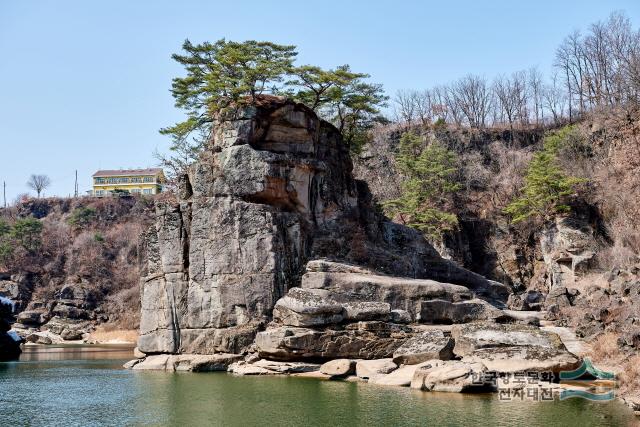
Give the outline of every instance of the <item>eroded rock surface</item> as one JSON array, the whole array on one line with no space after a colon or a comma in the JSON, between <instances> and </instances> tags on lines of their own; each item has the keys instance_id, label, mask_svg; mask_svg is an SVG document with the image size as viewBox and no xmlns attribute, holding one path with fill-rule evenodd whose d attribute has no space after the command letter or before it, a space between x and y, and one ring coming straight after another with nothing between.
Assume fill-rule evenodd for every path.
<instances>
[{"instance_id":1,"label":"eroded rock surface","mask_svg":"<svg viewBox=\"0 0 640 427\"><path fill-rule=\"evenodd\" d=\"M138 347L145 353L203 353L221 351L245 352L252 344L253 338L272 318L286 326L259 333L256 341L261 354L283 357L288 353L310 357L388 357L403 342L386 332L341 326L335 330L300 330L293 327L326 328L333 324L391 320L391 309L402 322L420 320L422 300L439 298L452 304L479 296L498 305L506 301L509 289L441 258L417 231L388 221L375 208L366 184L354 180L348 149L336 128L320 119L308 108L277 97L264 97L255 105L219 115L215 120L213 138L200 159L182 179L178 200L157 202L155 225L145 234L145 266L142 282L142 311ZM300 286L306 291L289 291Z\"/></svg>"},{"instance_id":2,"label":"eroded rock surface","mask_svg":"<svg viewBox=\"0 0 640 427\"><path fill-rule=\"evenodd\" d=\"M415 371L410 386L416 389L428 391L445 392L471 392L486 391L491 387L484 382L484 374L487 368L481 363L475 362L471 363L463 361L453 360L447 361L434 360L421 364Z\"/></svg>"},{"instance_id":3,"label":"eroded rock surface","mask_svg":"<svg viewBox=\"0 0 640 427\"><path fill-rule=\"evenodd\" d=\"M381 322L360 322L344 328L326 329L321 330L305 328L285 327L270 328L257 334L255 344L261 357L277 360L323 360L340 358L371 359L390 358L398 347L399 347L413 334L400 326Z\"/></svg>"},{"instance_id":4,"label":"eroded rock surface","mask_svg":"<svg viewBox=\"0 0 640 427\"><path fill-rule=\"evenodd\" d=\"M533 371L558 373L563 370L574 370L580 362L578 358L567 350L559 336L552 332L546 331L534 326L519 324L498 324L486 322L474 323L454 326L451 333L455 343L453 351L455 355L461 358L463 362L473 363L478 362L483 364L489 371L507 373Z\"/></svg>"},{"instance_id":5,"label":"eroded rock surface","mask_svg":"<svg viewBox=\"0 0 640 427\"><path fill-rule=\"evenodd\" d=\"M571 217L562 217L556 219L555 223L548 227L541 233L540 242L543 257L549 273L549 281L548 286L550 290L559 287L566 287L572 285L575 281L576 277L586 270L597 251L598 247L593 228L582 219Z\"/></svg>"},{"instance_id":6,"label":"eroded rock surface","mask_svg":"<svg viewBox=\"0 0 640 427\"><path fill-rule=\"evenodd\" d=\"M393 361L397 364L413 365L433 359L448 360L453 358L453 349L454 343L450 336L445 336L443 332L438 330L422 332L404 342L393 354Z\"/></svg>"}]
</instances>

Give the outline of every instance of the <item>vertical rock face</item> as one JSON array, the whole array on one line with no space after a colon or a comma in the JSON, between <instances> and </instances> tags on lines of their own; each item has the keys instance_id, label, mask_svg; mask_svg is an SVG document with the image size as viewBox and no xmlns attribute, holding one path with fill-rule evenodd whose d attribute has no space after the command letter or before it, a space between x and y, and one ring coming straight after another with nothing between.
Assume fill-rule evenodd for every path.
<instances>
[{"instance_id":1,"label":"vertical rock face","mask_svg":"<svg viewBox=\"0 0 640 427\"><path fill-rule=\"evenodd\" d=\"M555 223L547 228L541 233L540 244L543 256L549 275L549 290L572 285L579 274L586 269L597 251L597 244L592 227L583 220L571 217L556 218Z\"/></svg>"},{"instance_id":2,"label":"vertical rock face","mask_svg":"<svg viewBox=\"0 0 640 427\"><path fill-rule=\"evenodd\" d=\"M257 330L271 319L274 305L290 288L299 286L308 261L321 258L365 266L383 274L414 278L425 278L462 285L489 299L505 300L507 292L505 288L440 258L435 250L415 231L388 221L377 212L365 183L354 180L349 153L336 128L320 119L305 106L278 98L262 98L258 104L218 118L211 145L182 181L177 202L158 202L156 207L157 223L147 232L144 276L142 280L142 310L139 349L146 353L193 353L240 352L253 342Z\"/></svg>"}]
</instances>

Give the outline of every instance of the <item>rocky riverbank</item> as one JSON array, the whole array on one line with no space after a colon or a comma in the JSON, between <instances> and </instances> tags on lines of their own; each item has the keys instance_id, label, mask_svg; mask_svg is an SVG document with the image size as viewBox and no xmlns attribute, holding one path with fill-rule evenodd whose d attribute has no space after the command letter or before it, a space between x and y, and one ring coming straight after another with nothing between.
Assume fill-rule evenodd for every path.
<instances>
[{"instance_id":1,"label":"rocky riverbank","mask_svg":"<svg viewBox=\"0 0 640 427\"><path fill-rule=\"evenodd\" d=\"M389 221L376 209L366 184L353 178L351 160L337 130L300 104L269 96L255 105L218 116L213 139L199 160L183 178L177 201L166 200L156 205L156 222L145 235L145 266L143 271L141 328L136 358L127 364L127 368L178 371L224 370L241 375L293 374L366 381L376 384L408 386L429 391L474 392L501 389L497 379L520 375L541 378L550 387L558 373L579 367L583 350L568 329L549 327L546 311L573 298L561 282L546 299L533 293L515 296L510 287L475 274L442 257L417 231Z\"/></svg>"}]
</instances>

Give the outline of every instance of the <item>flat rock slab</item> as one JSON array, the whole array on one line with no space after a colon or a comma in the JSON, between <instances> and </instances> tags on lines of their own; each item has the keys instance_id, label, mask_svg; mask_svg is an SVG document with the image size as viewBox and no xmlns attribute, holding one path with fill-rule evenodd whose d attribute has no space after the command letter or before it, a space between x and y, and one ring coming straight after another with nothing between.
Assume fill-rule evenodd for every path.
<instances>
[{"instance_id":1,"label":"flat rock slab","mask_svg":"<svg viewBox=\"0 0 640 427\"><path fill-rule=\"evenodd\" d=\"M357 362L356 367L356 374L358 378L365 379L371 379L381 375L387 374L397 369L398 367L391 358L386 359L370 360L362 360Z\"/></svg>"},{"instance_id":2,"label":"flat rock slab","mask_svg":"<svg viewBox=\"0 0 640 427\"><path fill-rule=\"evenodd\" d=\"M232 373L236 375L250 376L257 375L276 375L280 373L274 371L251 364L244 362L237 362L229 366L228 372Z\"/></svg>"},{"instance_id":3,"label":"flat rock slab","mask_svg":"<svg viewBox=\"0 0 640 427\"><path fill-rule=\"evenodd\" d=\"M332 324L339 323L343 320L343 309L342 305L321 296L317 290L310 290L298 288L292 288L287 295L277 301L274 307L273 315L274 321L285 325L303 327L328 325Z\"/></svg>"},{"instance_id":4,"label":"flat rock slab","mask_svg":"<svg viewBox=\"0 0 640 427\"><path fill-rule=\"evenodd\" d=\"M139 361L126 367L136 370L154 370L206 372L209 371L226 371L229 365L242 359L243 355L229 354L203 355L184 354L180 355L168 355L151 355L141 359L134 359Z\"/></svg>"},{"instance_id":5,"label":"flat rock slab","mask_svg":"<svg viewBox=\"0 0 640 427\"><path fill-rule=\"evenodd\" d=\"M295 374L317 372L319 371L320 365L311 363L299 362L283 362L261 359L253 363L249 363L242 361L236 362L229 366L228 371L237 375L266 375L289 374Z\"/></svg>"},{"instance_id":6,"label":"flat rock slab","mask_svg":"<svg viewBox=\"0 0 640 427\"><path fill-rule=\"evenodd\" d=\"M278 373L288 374L293 373L299 373L312 372L319 371L321 365L319 364L303 362L287 362L273 361L262 359L253 363L253 366L255 366L267 369L274 371Z\"/></svg>"},{"instance_id":7,"label":"flat rock slab","mask_svg":"<svg viewBox=\"0 0 640 427\"><path fill-rule=\"evenodd\" d=\"M456 325L452 330L452 336L455 341L454 354L467 362L480 362L490 371L502 372L507 373L525 371L552 372L556 373L563 370L571 370L576 368L580 362L578 358L568 351L558 335L531 325L517 324L498 324L486 322L464 325Z\"/></svg>"},{"instance_id":8,"label":"flat rock slab","mask_svg":"<svg viewBox=\"0 0 640 427\"><path fill-rule=\"evenodd\" d=\"M588 351L588 346L584 341L577 337L574 331L566 327L544 326L541 330L557 334L560 338L567 349L569 351L573 354L580 357L584 356Z\"/></svg>"},{"instance_id":9,"label":"flat rock slab","mask_svg":"<svg viewBox=\"0 0 640 427\"><path fill-rule=\"evenodd\" d=\"M399 329L395 330L383 322L360 322L350 325L354 328L342 330L318 330L305 328L283 327L268 329L257 334L255 343L260 357L271 360L290 361L303 361L313 359L334 359L338 358L361 359L369 359L390 358L396 349L412 335Z\"/></svg>"},{"instance_id":10,"label":"flat rock slab","mask_svg":"<svg viewBox=\"0 0 640 427\"><path fill-rule=\"evenodd\" d=\"M420 333L410 338L395 351L393 355L393 361L398 365L404 364L407 365L413 365L433 359L448 360L453 358L453 351L454 343L450 336L445 336L443 331L433 330Z\"/></svg>"},{"instance_id":11,"label":"flat rock slab","mask_svg":"<svg viewBox=\"0 0 640 427\"><path fill-rule=\"evenodd\" d=\"M327 291L330 298L338 302L351 303L359 301L368 302L372 301L385 303L389 304L391 310L404 310L414 322L420 315L420 302L425 300L440 299L453 302L472 299L473 294L470 290L463 286L431 280L394 277L358 272L330 272L318 271L308 268L308 272L303 275L301 287L305 289L322 289ZM406 314L403 314L403 322L406 322Z\"/></svg>"},{"instance_id":12,"label":"flat rock slab","mask_svg":"<svg viewBox=\"0 0 640 427\"><path fill-rule=\"evenodd\" d=\"M442 299L434 299L421 302L418 320L423 323L442 324L451 324L466 323L475 321L492 319L500 315L501 311L497 309L486 301L478 299L474 299L466 301L453 302Z\"/></svg>"}]
</instances>

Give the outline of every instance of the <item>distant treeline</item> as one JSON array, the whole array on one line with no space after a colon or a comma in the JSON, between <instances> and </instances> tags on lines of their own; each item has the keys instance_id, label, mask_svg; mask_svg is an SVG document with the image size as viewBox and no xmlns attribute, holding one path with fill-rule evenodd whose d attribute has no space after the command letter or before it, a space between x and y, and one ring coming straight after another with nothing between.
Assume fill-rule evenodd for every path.
<instances>
[{"instance_id":1,"label":"distant treeline","mask_svg":"<svg viewBox=\"0 0 640 427\"><path fill-rule=\"evenodd\" d=\"M401 90L394 97L396 120L412 124L420 123L427 125L438 121L474 128L484 128L488 126L522 126L561 123L574 120L586 112L602 107L637 104L640 98L640 31L634 30L628 17L620 12L614 12L606 22L593 23L585 34L576 31L566 37L556 52L553 72L547 80L537 68L498 76L492 81L482 76L470 74L452 83L423 90Z\"/></svg>"}]
</instances>

